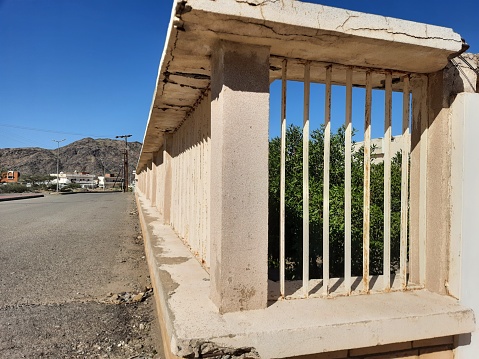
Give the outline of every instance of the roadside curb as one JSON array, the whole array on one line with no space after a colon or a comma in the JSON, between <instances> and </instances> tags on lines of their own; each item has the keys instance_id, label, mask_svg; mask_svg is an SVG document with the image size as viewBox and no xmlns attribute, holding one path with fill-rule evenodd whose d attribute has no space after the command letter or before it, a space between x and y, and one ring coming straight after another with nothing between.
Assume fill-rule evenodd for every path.
<instances>
[{"instance_id":1,"label":"roadside curb","mask_svg":"<svg viewBox=\"0 0 479 359\"><path fill-rule=\"evenodd\" d=\"M28 195L20 195L4 196L0 196L0 202L9 201L19 200L26 199L35 198L44 197L44 194L30 194Z\"/></svg>"},{"instance_id":2,"label":"roadside curb","mask_svg":"<svg viewBox=\"0 0 479 359\"><path fill-rule=\"evenodd\" d=\"M155 257L152 240L148 226L148 221L141 202L139 192L134 192L138 212L140 225L142 232L146 257L148 267L151 281L154 293L155 306L160 327L161 336L164 358L169 359L181 359L172 353L171 346L173 329L166 319L165 315L168 311L168 307L165 298L163 297L165 290L161 282L158 265Z\"/></svg>"}]
</instances>

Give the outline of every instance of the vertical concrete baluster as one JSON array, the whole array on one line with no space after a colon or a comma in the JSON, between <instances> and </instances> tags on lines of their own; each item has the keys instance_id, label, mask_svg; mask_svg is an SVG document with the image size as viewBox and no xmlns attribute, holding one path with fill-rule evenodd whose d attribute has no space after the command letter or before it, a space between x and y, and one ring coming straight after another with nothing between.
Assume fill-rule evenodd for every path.
<instances>
[{"instance_id":1,"label":"vertical concrete baluster","mask_svg":"<svg viewBox=\"0 0 479 359\"><path fill-rule=\"evenodd\" d=\"M323 259L323 295L329 295L329 212L329 198L330 176L330 156L331 122L331 92L332 70L332 64L326 68L325 109L324 132L323 179Z\"/></svg>"},{"instance_id":2,"label":"vertical concrete baluster","mask_svg":"<svg viewBox=\"0 0 479 359\"><path fill-rule=\"evenodd\" d=\"M309 293L309 128L310 126L309 121L310 99L310 62L306 61L304 68L304 92L303 115L303 293L304 297L308 297Z\"/></svg>"},{"instance_id":3,"label":"vertical concrete baluster","mask_svg":"<svg viewBox=\"0 0 479 359\"><path fill-rule=\"evenodd\" d=\"M372 94L372 76L370 71L367 71L366 76L366 92L365 107L364 130L364 174L363 207L363 276L362 280L364 292L369 292L369 264L370 242L370 168L371 162L370 158L371 142L371 116Z\"/></svg>"},{"instance_id":4,"label":"vertical concrete baluster","mask_svg":"<svg viewBox=\"0 0 479 359\"><path fill-rule=\"evenodd\" d=\"M421 76L422 80L420 102L420 124L421 128L420 145L420 157L419 202L419 241L418 245L419 253L419 284L424 287L426 278L426 263L427 213L427 174L428 166L427 162L428 156L428 115L427 92L428 80L427 76Z\"/></svg>"},{"instance_id":5,"label":"vertical concrete baluster","mask_svg":"<svg viewBox=\"0 0 479 359\"><path fill-rule=\"evenodd\" d=\"M383 287L385 291L390 291L390 264L391 242L391 155L390 151L391 143L392 94L392 73L387 71L385 81L385 107L383 151L384 151L384 194L383 203L384 213L383 246Z\"/></svg>"},{"instance_id":6,"label":"vertical concrete baluster","mask_svg":"<svg viewBox=\"0 0 479 359\"><path fill-rule=\"evenodd\" d=\"M285 172L286 140L286 114L287 92L287 61L285 58L282 63L282 85L281 108L281 159L280 168L281 166L280 175L280 293L281 297L285 297Z\"/></svg>"},{"instance_id":7,"label":"vertical concrete baluster","mask_svg":"<svg viewBox=\"0 0 479 359\"><path fill-rule=\"evenodd\" d=\"M352 153L351 155L352 145L352 68L348 67L346 71L346 104L345 127L345 181L344 208L345 212L344 255L344 282L345 290L348 295L351 291L351 161Z\"/></svg>"},{"instance_id":8,"label":"vertical concrete baluster","mask_svg":"<svg viewBox=\"0 0 479 359\"><path fill-rule=\"evenodd\" d=\"M401 218L400 241L400 269L401 285L402 289L406 289L407 285L407 267L408 245L408 202L409 196L408 192L409 182L409 164L410 142L409 128L410 114L410 98L409 75L403 77L403 105L402 116L402 138L401 155L402 159L401 168Z\"/></svg>"}]
</instances>

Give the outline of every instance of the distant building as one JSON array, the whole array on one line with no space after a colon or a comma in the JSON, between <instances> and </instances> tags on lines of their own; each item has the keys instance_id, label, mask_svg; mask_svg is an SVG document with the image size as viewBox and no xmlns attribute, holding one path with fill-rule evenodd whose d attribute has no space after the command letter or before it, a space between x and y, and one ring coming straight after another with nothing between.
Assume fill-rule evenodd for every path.
<instances>
[{"instance_id":1,"label":"distant building","mask_svg":"<svg viewBox=\"0 0 479 359\"><path fill-rule=\"evenodd\" d=\"M107 189L110 188L115 188L117 187L121 189L123 186L123 178L118 176L115 174L106 174L103 176L99 176L98 179L98 184L99 188Z\"/></svg>"},{"instance_id":2,"label":"distant building","mask_svg":"<svg viewBox=\"0 0 479 359\"><path fill-rule=\"evenodd\" d=\"M372 163L377 164L383 162L384 158L384 138L376 138L371 140L371 155ZM402 147L405 140L409 140L409 135L406 137L401 135L397 136L391 137L390 150L391 159L399 152L401 152ZM364 146L364 142L356 142L353 148L354 152L358 151Z\"/></svg>"},{"instance_id":3,"label":"distant building","mask_svg":"<svg viewBox=\"0 0 479 359\"><path fill-rule=\"evenodd\" d=\"M1 172L1 176L0 183L17 183L19 179L20 175L21 174L17 171L7 171L2 173Z\"/></svg>"},{"instance_id":4,"label":"distant building","mask_svg":"<svg viewBox=\"0 0 479 359\"><path fill-rule=\"evenodd\" d=\"M60 186L69 185L67 184L75 183L81 185L82 188L93 188L98 186L98 180L95 175L84 172L79 172L75 171L72 173L66 173L60 172L58 175L58 182ZM51 182L56 184L57 178L57 173L53 174L50 174L50 176L56 178Z\"/></svg>"}]
</instances>

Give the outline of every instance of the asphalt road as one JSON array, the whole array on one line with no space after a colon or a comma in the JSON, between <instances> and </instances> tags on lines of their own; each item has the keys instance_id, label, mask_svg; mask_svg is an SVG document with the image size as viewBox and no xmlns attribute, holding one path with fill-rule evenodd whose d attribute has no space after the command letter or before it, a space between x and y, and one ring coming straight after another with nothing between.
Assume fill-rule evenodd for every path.
<instances>
[{"instance_id":1,"label":"asphalt road","mask_svg":"<svg viewBox=\"0 0 479 359\"><path fill-rule=\"evenodd\" d=\"M161 349L155 346L160 342L153 298L148 296L149 280L133 195L121 193L88 193L69 195L46 195L45 197L0 203L0 358L156 358ZM145 292L142 302L134 302L131 297Z\"/></svg>"}]
</instances>

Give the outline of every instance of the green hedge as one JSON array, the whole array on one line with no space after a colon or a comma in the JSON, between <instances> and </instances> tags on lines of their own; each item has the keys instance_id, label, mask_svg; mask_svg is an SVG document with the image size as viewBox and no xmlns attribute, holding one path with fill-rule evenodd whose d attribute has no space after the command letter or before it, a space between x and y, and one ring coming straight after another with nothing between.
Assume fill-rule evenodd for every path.
<instances>
[{"instance_id":1,"label":"green hedge","mask_svg":"<svg viewBox=\"0 0 479 359\"><path fill-rule=\"evenodd\" d=\"M302 272L302 197L302 133L299 127L292 125L287 129L286 144L286 226L285 230L286 250L286 275L288 279L300 279ZM330 277L342 277L344 273L344 157L345 131L344 127L331 135L330 184ZM309 206L310 228L310 278L322 278L322 258L323 192L323 155L324 129L320 128L311 133L309 148L309 181L310 193ZM383 163L371 164L370 245L370 274L381 274L383 263L383 194L384 190L383 179L384 167ZM269 259L270 273L277 272L279 264L280 149L280 138L276 137L270 140L269 148ZM363 186L364 156L362 148L352 152L352 219L351 247L352 255L352 275L362 275L363 211ZM392 159L391 174L391 273L397 269L399 261L400 224L401 156L398 152Z\"/></svg>"}]
</instances>

